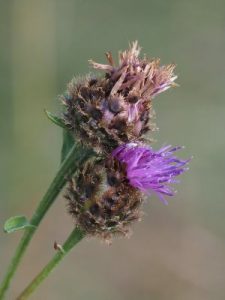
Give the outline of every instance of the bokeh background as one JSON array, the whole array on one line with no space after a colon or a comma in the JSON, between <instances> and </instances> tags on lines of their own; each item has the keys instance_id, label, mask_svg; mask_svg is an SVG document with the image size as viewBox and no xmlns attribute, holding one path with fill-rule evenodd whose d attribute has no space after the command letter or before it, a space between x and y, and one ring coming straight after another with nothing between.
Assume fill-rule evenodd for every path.
<instances>
[{"instance_id":1,"label":"bokeh background","mask_svg":"<svg viewBox=\"0 0 225 300\"><path fill-rule=\"evenodd\" d=\"M158 126L160 130L155 136L157 140L156 146L165 143L186 145L182 157L194 156L188 173L182 176L177 195L170 200L167 208L153 196L145 205L145 215L142 222L135 225L133 236L129 239L117 239L110 247L96 240L82 241L30 299L46 299L139 300L200 300L225 299L225 137L225 0L141 0L137 1L129 0L64 0L18 0L0 0L0 134L1 138L0 157L0 225L11 215L25 214L30 217L58 168L61 144L61 130L49 122L44 114L44 107L53 112L60 112L60 105L57 96L65 90L66 84L75 74L84 74L90 71L87 60L91 58L104 62L104 51L111 50L115 56L118 50L126 48L129 42L138 39L145 53L154 57L160 57L163 63L176 62L180 88L172 89L154 99ZM54 254L53 244L55 240L61 244L73 226L72 220L66 213L64 199L60 196L42 224L26 254L6 299L12 300ZM22 233L7 235L0 231L0 280L4 273Z\"/></svg>"}]
</instances>

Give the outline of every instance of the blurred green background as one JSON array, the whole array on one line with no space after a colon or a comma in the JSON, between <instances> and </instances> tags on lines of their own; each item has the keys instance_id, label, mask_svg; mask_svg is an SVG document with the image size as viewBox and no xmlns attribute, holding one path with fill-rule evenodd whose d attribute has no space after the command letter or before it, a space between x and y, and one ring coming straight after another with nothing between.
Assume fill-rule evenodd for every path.
<instances>
[{"instance_id":1,"label":"blurred green background","mask_svg":"<svg viewBox=\"0 0 225 300\"><path fill-rule=\"evenodd\" d=\"M142 222L135 225L133 236L129 239L118 239L109 247L94 239L83 241L45 282L30 299L40 299L145 300L222 300L225 296L225 145L224 137L225 123L225 0L170 0L109 1L97 0L35 0L0 1L0 130L1 136L0 159L0 221L1 227L8 216L22 214L31 215L58 168L61 143L61 130L49 122L44 114L44 108L56 113L61 109L57 96L65 90L66 84L75 74L84 74L90 71L87 60L91 58L104 63L104 51L111 50L115 56L118 50L126 48L129 42L138 39L145 53L154 57L160 57L163 63L176 62L179 88L170 90L154 99L158 126L160 130L155 136L158 145L165 143L187 145L181 156L186 157L194 156L188 173L182 176L182 183L177 187L178 193L165 208L157 198L152 198L145 205L145 215ZM23 260L7 298L12 300L54 254L53 241L62 243L73 226L71 218L67 215L63 198L59 197L42 224ZM0 280L3 275L22 233L7 235L0 231Z\"/></svg>"}]
</instances>

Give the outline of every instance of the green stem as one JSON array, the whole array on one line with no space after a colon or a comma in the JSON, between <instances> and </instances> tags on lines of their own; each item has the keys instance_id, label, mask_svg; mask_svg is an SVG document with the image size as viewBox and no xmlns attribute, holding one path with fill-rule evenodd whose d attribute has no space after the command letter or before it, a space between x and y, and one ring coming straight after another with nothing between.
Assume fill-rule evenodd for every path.
<instances>
[{"instance_id":1,"label":"green stem","mask_svg":"<svg viewBox=\"0 0 225 300\"><path fill-rule=\"evenodd\" d=\"M41 283L44 279L48 277L48 276L51 272L66 255L78 242L84 238L85 234L81 229L77 227L72 232L62 247L58 251L58 252L42 270L33 280L27 287L20 295L16 300L24 300L28 298Z\"/></svg>"},{"instance_id":2,"label":"green stem","mask_svg":"<svg viewBox=\"0 0 225 300\"><path fill-rule=\"evenodd\" d=\"M72 175L77 168L92 155L94 153L90 150L85 149L80 145L76 143L71 149L62 164L59 170L47 191L36 210L30 222L34 226L26 229L22 238L18 246L14 256L9 267L5 277L0 287L0 300L4 298L5 293L8 288L12 278L30 241L36 230L39 224L63 187L66 184L68 177Z\"/></svg>"}]
</instances>

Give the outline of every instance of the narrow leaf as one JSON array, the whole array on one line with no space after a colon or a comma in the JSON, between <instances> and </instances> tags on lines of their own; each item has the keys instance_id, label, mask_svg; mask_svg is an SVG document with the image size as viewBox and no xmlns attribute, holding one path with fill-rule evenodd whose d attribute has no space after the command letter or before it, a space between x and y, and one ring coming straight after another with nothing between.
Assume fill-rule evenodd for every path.
<instances>
[{"instance_id":1,"label":"narrow leaf","mask_svg":"<svg viewBox=\"0 0 225 300\"><path fill-rule=\"evenodd\" d=\"M62 119L59 117L46 110L45 111L45 112L49 120L53 122L55 124L63 128L67 128L66 127Z\"/></svg>"},{"instance_id":2,"label":"narrow leaf","mask_svg":"<svg viewBox=\"0 0 225 300\"><path fill-rule=\"evenodd\" d=\"M7 233L11 233L15 231L27 228L34 227L34 225L30 224L26 217L24 216L15 216L10 218L5 222L4 227L4 231Z\"/></svg>"},{"instance_id":3,"label":"narrow leaf","mask_svg":"<svg viewBox=\"0 0 225 300\"><path fill-rule=\"evenodd\" d=\"M75 142L74 138L68 130L63 130L63 143L61 153L61 162L63 162L66 157L68 153L74 145Z\"/></svg>"}]
</instances>

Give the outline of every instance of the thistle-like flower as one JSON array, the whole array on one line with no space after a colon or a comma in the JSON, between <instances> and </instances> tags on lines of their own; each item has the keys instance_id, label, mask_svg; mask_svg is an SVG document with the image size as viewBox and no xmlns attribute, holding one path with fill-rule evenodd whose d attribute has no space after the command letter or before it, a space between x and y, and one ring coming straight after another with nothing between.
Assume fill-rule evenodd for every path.
<instances>
[{"instance_id":1,"label":"thistle-like flower","mask_svg":"<svg viewBox=\"0 0 225 300\"><path fill-rule=\"evenodd\" d=\"M173 196L174 192L173 188L168 185L174 183L178 183L176 177L188 169L186 165L190 161L180 159L174 156L174 152L181 149L183 147L175 147L167 146L163 147L157 151L153 151L152 147L130 143L124 145L120 146L113 151L113 156L126 165L126 175L128 179L131 186L135 187L148 194L155 193L159 196L159 199L163 201L164 204L168 204L163 195Z\"/></svg>"},{"instance_id":2,"label":"thistle-like flower","mask_svg":"<svg viewBox=\"0 0 225 300\"><path fill-rule=\"evenodd\" d=\"M75 175L70 181L66 194L69 210L78 225L88 234L108 238L115 234L127 234L130 229L130 224L136 220L140 219L141 213L141 205L145 196L154 193L166 204L165 196L174 196L174 189L169 185L177 182L176 177L186 170L188 161L177 158L174 153L182 147L165 146L157 151L145 145L143 135L150 130L153 130L152 121L152 99L158 94L175 85L173 81L177 78L173 73L174 65L160 66L159 60L143 58L139 58L140 48L135 41L129 49L119 54L119 65L115 66L111 53L106 53L109 64L105 65L90 61L93 68L105 72L105 76L94 78L90 76L83 80L70 82L67 92L63 99L66 109L64 116L64 121L67 126L82 143L95 149L97 153L97 157L86 163Z\"/></svg>"},{"instance_id":3,"label":"thistle-like flower","mask_svg":"<svg viewBox=\"0 0 225 300\"><path fill-rule=\"evenodd\" d=\"M113 149L119 145L133 141L139 140L147 132L155 129L153 122L152 98L170 87L175 85L173 81L177 78L173 73L174 65L160 66L159 59L155 59L139 58L140 48L137 42L134 42L129 49L119 54L119 65L115 66L111 53L107 53L108 65L99 64L91 61L92 68L106 72L104 77L94 77L88 76L82 80L73 80L69 83L67 93L61 97L66 108L64 116L64 122L66 125L82 143L95 148L99 152L105 152L110 153Z\"/></svg>"},{"instance_id":4,"label":"thistle-like flower","mask_svg":"<svg viewBox=\"0 0 225 300\"><path fill-rule=\"evenodd\" d=\"M168 184L179 182L175 178L187 169L187 164L189 160L182 160L174 156L174 152L182 148L176 147L166 146L156 151L147 146L130 143L117 147L105 161L92 162L87 163L83 169L76 175L75 179L71 181L66 196L69 201L69 211L75 217L76 223L86 231L92 235L98 235L105 238L109 238L114 234L127 234L131 223L140 218L141 212L141 205L144 198L144 194L156 193L164 204L168 204L163 195L174 196L174 191Z\"/></svg>"}]
</instances>

